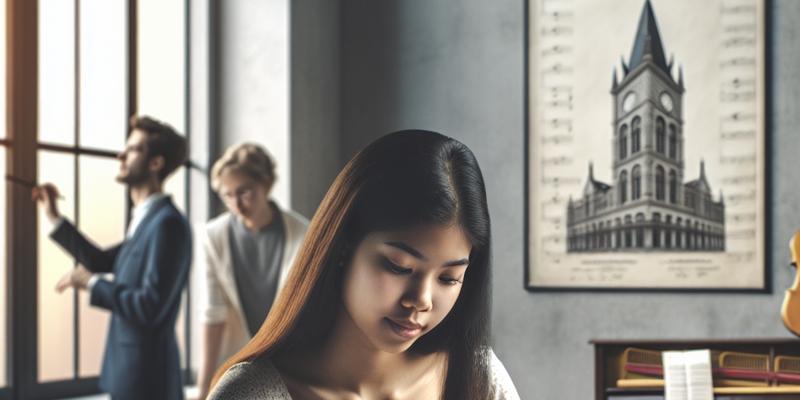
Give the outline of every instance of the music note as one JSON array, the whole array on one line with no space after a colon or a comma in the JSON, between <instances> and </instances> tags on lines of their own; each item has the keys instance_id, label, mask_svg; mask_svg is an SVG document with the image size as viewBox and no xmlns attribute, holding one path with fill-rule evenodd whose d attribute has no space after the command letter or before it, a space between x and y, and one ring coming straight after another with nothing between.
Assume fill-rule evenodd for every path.
<instances>
[{"instance_id":1,"label":"music note","mask_svg":"<svg viewBox=\"0 0 800 400\"><path fill-rule=\"evenodd\" d=\"M566 66L560 63L557 63L543 69L543 72L545 75L550 74L571 74L573 70L573 67Z\"/></svg>"},{"instance_id":2,"label":"music note","mask_svg":"<svg viewBox=\"0 0 800 400\"><path fill-rule=\"evenodd\" d=\"M722 44L725 47L737 47L750 46L755 45L756 40L752 37L734 37L729 39L724 40Z\"/></svg>"},{"instance_id":3,"label":"music note","mask_svg":"<svg viewBox=\"0 0 800 400\"><path fill-rule=\"evenodd\" d=\"M740 164L755 163L756 159L756 155L738 155L734 156L720 156L720 164Z\"/></svg>"},{"instance_id":4,"label":"music note","mask_svg":"<svg viewBox=\"0 0 800 400\"><path fill-rule=\"evenodd\" d=\"M559 176L543 176L541 179L542 184L548 185L549 184L555 185L564 184L579 184L581 179L577 177Z\"/></svg>"},{"instance_id":5,"label":"music note","mask_svg":"<svg viewBox=\"0 0 800 400\"><path fill-rule=\"evenodd\" d=\"M550 18L557 21L563 18L564 19L569 19L573 17L573 13L569 11L552 11L548 12L544 12L542 15L545 17Z\"/></svg>"},{"instance_id":6,"label":"music note","mask_svg":"<svg viewBox=\"0 0 800 400\"><path fill-rule=\"evenodd\" d=\"M756 192L755 190L751 190L744 192L738 192L728 195L727 196L727 201L733 204L754 200Z\"/></svg>"},{"instance_id":7,"label":"music note","mask_svg":"<svg viewBox=\"0 0 800 400\"><path fill-rule=\"evenodd\" d=\"M728 214L728 219L733 222L737 223L744 222L754 222L756 219L756 213L749 213L741 212L739 213L732 213Z\"/></svg>"},{"instance_id":8,"label":"music note","mask_svg":"<svg viewBox=\"0 0 800 400\"><path fill-rule=\"evenodd\" d=\"M550 36L571 35L573 32L572 27L567 26L563 25L557 25L555 26L549 26L541 28L541 32L543 36Z\"/></svg>"},{"instance_id":9,"label":"music note","mask_svg":"<svg viewBox=\"0 0 800 400\"><path fill-rule=\"evenodd\" d=\"M571 143L573 139L571 134L556 134L554 135L542 135L541 140L542 144L555 144L557 145L563 143Z\"/></svg>"},{"instance_id":10,"label":"music note","mask_svg":"<svg viewBox=\"0 0 800 400\"><path fill-rule=\"evenodd\" d=\"M547 120L549 125L554 128L557 129L564 127L566 127L568 131L572 131L572 119L568 118L552 118Z\"/></svg>"},{"instance_id":11,"label":"music note","mask_svg":"<svg viewBox=\"0 0 800 400\"><path fill-rule=\"evenodd\" d=\"M756 94L754 91L738 92L729 92L722 91L720 94L720 100L723 102L742 102L751 101L755 99Z\"/></svg>"},{"instance_id":12,"label":"music note","mask_svg":"<svg viewBox=\"0 0 800 400\"><path fill-rule=\"evenodd\" d=\"M720 63L720 66L723 68L734 66L754 66L756 62L755 58L751 57L738 57L727 60Z\"/></svg>"},{"instance_id":13,"label":"music note","mask_svg":"<svg viewBox=\"0 0 800 400\"><path fill-rule=\"evenodd\" d=\"M550 47L545 48L541 53L544 57L550 56L567 54L572 52L572 46L566 46L557 44Z\"/></svg>"},{"instance_id":14,"label":"music note","mask_svg":"<svg viewBox=\"0 0 800 400\"><path fill-rule=\"evenodd\" d=\"M753 113L746 113L734 112L734 113L727 115L723 116L722 121L725 122L737 121L754 120L755 118L755 114Z\"/></svg>"},{"instance_id":15,"label":"music note","mask_svg":"<svg viewBox=\"0 0 800 400\"><path fill-rule=\"evenodd\" d=\"M722 179L722 183L728 185L736 185L746 183L756 183L756 175L744 175L742 176L726 177Z\"/></svg>"},{"instance_id":16,"label":"music note","mask_svg":"<svg viewBox=\"0 0 800 400\"><path fill-rule=\"evenodd\" d=\"M544 158L542 161L542 165L546 166L548 165L557 166L564 165L568 165L572 163L573 159L569 157L565 156L557 156L555 157Z\"/></svg>"},{"instance_id":17,"label":"music note","mask_svg":"<svg viewBox=\"0 0 800 400\"><path fill-rule=\"evenodd\" d=\"M755 237L755 229L747 229L733 230L726 232L726 238L730 240L741 239L751 239Z\"/></svg>"},{"instance_id":18,"label":"music note","mask_svg":"<svg viewBox=\"0 0 800 400\"><path fill-rule=\"evenodd\" d=\"M723 6L721 10L721 14L726 15L735 14L752 13L756 13L756 7L752 5L739 5L737 6L727 7Z\"/></svg>"},{"instance_id":19,"label":"music note","mask_svg":"<svg viewBox=\"0 0 800 400\"><path fill-rule=\"evenodd\" d=\"M736 130L738 131L722 132L720 136L724 139L736 139L751 138L755 136L755 130Z\"/></svg>"},{"instance_id":20,"label":"music note","mask_svg":"<svg viewBox=\"0 0 800 400\"><path fill-rule=\"evenodd\" d=\"M754 32L756 30L756 26L753 24L735 24L733 25L726 26L723 28L723 32L728 33Z\"/></svg>"}]
</instances>

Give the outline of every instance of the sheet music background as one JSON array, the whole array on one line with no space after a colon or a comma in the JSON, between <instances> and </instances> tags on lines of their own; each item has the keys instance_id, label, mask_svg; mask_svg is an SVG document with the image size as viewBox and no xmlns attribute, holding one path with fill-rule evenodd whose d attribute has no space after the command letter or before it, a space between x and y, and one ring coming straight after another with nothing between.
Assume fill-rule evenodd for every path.
<instances>
[{"instance_id":1,"label":"sheet music background","mask_svg":"<svg viewBox=\"0 0 800 400\"><path fill-rule=\"evenodd\" d=\"M621 80L621 57L628 61L644 0L530 0L529 75L530 94L529 126L529 285L539 287L678 288L758 289L764 287L764 4L757 0L651 0L668 60L674 54L673 74L677 79L678 67L683 66L686 91L683 97L684 167L684 183L699 176L699 162L704 159L707 177L716 200L722 191L726 208L726 252L643 252L567 253L565 217L568 197L578 198L587 179L588 162L593 162L595 179L611 184L613 106L610 91L613 67Z\"/></svg>"}]
</instances>

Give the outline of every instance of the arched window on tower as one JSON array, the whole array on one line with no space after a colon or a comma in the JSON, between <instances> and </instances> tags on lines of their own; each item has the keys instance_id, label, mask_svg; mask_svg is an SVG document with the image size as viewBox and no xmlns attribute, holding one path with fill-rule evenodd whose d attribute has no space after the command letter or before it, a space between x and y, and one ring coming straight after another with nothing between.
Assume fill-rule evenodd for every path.
<instances>
[{"instance_id":1,"label":"arched window on tower","mask_svg":"<svg viewBox=\"0 0 800 400\"><path fill-rule=\"evenodd\" d=\"M677 133L675 124L669 124L669 157L672 159L677 159Z\"/></svg>"},{"instance_id":2,"label":"arched window on tower","mask_svg":"<svg viewBox=\"0 0 800 400\"><path fill-rule=\"evenodd\" d=\"M663 167L657 165L656 170L656 176L655 180L656 184L656 200L665 200L665 172Z\"/></svg>"},{"instance_id":3,"label":"arched window on tower","mask_svg":"<svg viewBox=\"0 0 800 400\"><path fill-rule=\"evenodd\" d=\"M621 171L618 184L619 186L619 203L624 204L627 200L627 186L628 176L627 171Z\"/></svg>"},{"instance_id":4,"label":"arched window on tower","mask_svg":"<svg viewBox=\"0 0 800 400\"><path fill-rule=\"evenodd\" d=\"M677 203L677 176L675 170L671 168L669 175L669 201L672 205Z\"/></svg>"},{"instance_id":5,"label":"arched window on tower","mask_svg":"<svg viewBox=\"0 0 800 400\"><path fill-rule=\"evenodd\" d=\"M624 123L620 128L619 138L618 142L619 146L619 160L624 160L627 156L627 138L628 126Z\"/></svg>"},{"instance_id":6,"label":"arched window on tower","mask_svg":"<svg viewBox=\"0 0 800 400\"><path fill-rule=\"evenodd\" d=\"M665 120L660 116L656 118L656 150L658 153L665 154Z\"/></svg>"},{"instance_id":7,"label":"arched window on tower","mask_svg":"<svg viewBox=\"0 0 800 400\"><path fill-rule=\"evenodd\" d=\"M632 170L632 181L631 200L638 200L641 196L641 169L639 165L635 165Z\"/></svg>"},{"instance_id":8,"label":"arched window on tower","mask_svg":"<svg viewBox=\"0 0 800 400\"><path fill-rule=\"evenodd\" d=\"M634 154L640 151L641 147L641 117L637 116L633 118L631 128L631 154Z\"/></svg>"}]
</instances>

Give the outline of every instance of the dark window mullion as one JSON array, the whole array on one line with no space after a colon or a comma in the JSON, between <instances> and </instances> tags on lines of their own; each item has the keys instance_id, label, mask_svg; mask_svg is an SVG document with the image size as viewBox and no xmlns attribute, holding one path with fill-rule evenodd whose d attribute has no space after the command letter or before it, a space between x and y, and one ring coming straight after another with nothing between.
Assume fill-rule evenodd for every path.
<instances>
[{"instance_id":1,"label":"dark window mullion","mask_svg":"<svg viewBox=\"0 0 800 400\"><path fill-rule=\"evenodd\" d=\"M38 264L36 248L37 222L36 205L30 200L30 189L20 185L10 185L7 194L7 219L6 236L8 248L6 253L9 301L8 305L10 325L6 351L10 360L11 392L12 398L31 398L36 384L37 364L37 328ZM15 83L6 88L8 137L14 144L6 159L7 174L34 183L37 177L36 147L37 117L36 101L37 95L37 49L38 45L37 16L38 1L10 0L6 3L8 28L7 51L7 80Z\"/></svg>"},{"instance_id":2,"label":"dark window mullion","mask_svg":"<svg viewBox=\"0 0 800 400\"><path fill-rule=\"evenodd\" d=\"M38 150L46 150L54 152L75 154L78 155L87 155L100 157L115 158L117 157L118 153L113 151L79 147L48 143L41 142L36 145Z\"/></svg>"},{"instance_id":3,"label":"dark window mullion","mask_svg":"<svg viewBox=\"0 0 800 400\"><path fill-rule=\"evenodd\" d=\"M190 115L191 87L190 83L191 79L191 66L190 68L191 46L190 34L191 32L191 15L190 0L184 0L184 75L184 121L185 133L187 144L186 148L187 152L186 163L184 169L185 178L184 193L186 218L191 221L192 210L191 191L191 120ZM184 323L185 327L184 334L185 344L185 358L186 368L185 381L189 383L194 383L191 374L192 369L191 362L191 323L192 319L191 308L192 302L191 279L187 277L186 296L186 305Z\"/></svg>"},{"instance_id":4,"label":"dark window mullion","mask_svg":"<svg viewBox=\"0 0 800 400\"><path fill-rule=\"evenodd\" d=\"M74 80L75 84L74 91L74 141L76 148L80 148L80 136L79 132L80 122L80 94L81 82L80 75L81 71L80 54L81 25L80 14L80 0L75 0L74 7ZM79 291L73 288L73 367L74 379L80 379L80 322ZM76 226L80 228L80 171L79 154L75 154L73 158L74 162L74 191L75 195L74 212ZM74 259L74 268L78 267L77 259Z\"/></svg>"},{"instance_id":5,"label":"dark window mullion","mask_svg":"<svg viewBox=\"0 0 800 400\"><path fill-rule=\"evenodd\" d=\"M138 5L137 0L127 0L128 24L127 30L128 38L127 44L128 57L127 76L128 80L127 95L127 117L124 123L123 130L126 140L129 130L129 118L137 113L137 51L137 28L138 14L137 16ZM126 203L125 212L126 212L125 221L125 228L130 223L132 203L129 194L125 198Z\"/></svg>"}]
</instances>

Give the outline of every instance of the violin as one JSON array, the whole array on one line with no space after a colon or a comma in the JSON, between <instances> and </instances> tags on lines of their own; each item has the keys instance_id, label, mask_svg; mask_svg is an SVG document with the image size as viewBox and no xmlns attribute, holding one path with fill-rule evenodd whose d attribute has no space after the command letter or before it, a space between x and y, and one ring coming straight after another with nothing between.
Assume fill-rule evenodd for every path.
<instances>
[{"instance_id":1,"label":"violin","mask_svg":"<svg viewBox=\"0 0 800 400\"><path fill-rule=\"evenodd\" d=\"M795 269L795 279L793 284L790 288L786 290L781 312L782 319L786 327L794 334L800 336L800 274L796 271L798 263L798 256L800 256L800 230L792 238L789 244L791 255L791 264Z\"/></svg>"}]
</instances>

